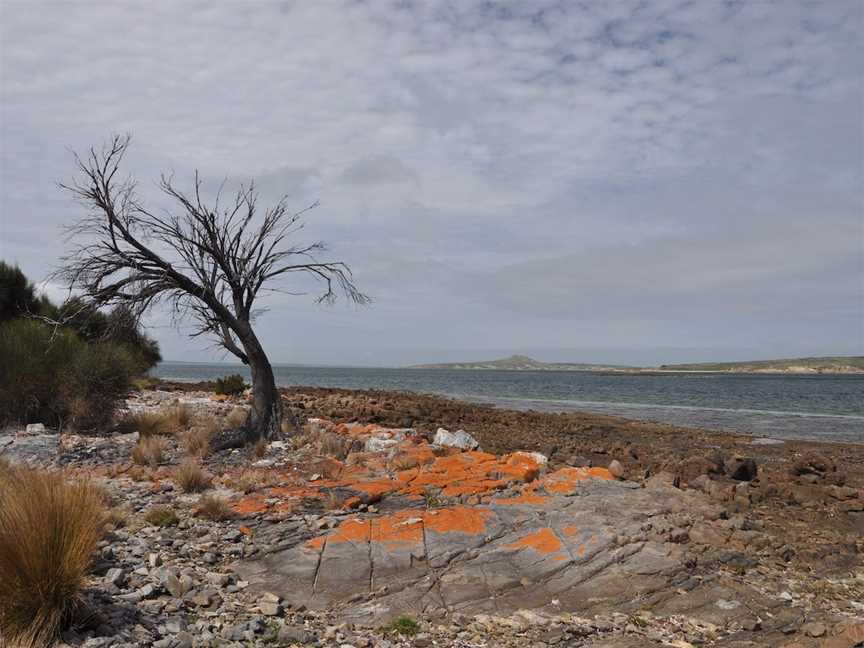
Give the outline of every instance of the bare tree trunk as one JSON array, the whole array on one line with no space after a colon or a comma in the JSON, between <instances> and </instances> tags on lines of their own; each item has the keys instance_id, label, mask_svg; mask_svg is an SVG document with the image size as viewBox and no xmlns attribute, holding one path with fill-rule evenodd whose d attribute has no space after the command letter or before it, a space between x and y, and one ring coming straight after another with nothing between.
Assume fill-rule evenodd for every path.
<instances>
[{"instance_id":1,"label":"bare tree trunk","mask_svg":"<svg viewBox=\"0 0 864 648\"><path fill-rule=\"evenodd\" d=\"M245 427L246 443L253 443L262 438L268 440L277 439L281 434L281 425L284 415L280 393L276 387L274 374L269 359L251 327L247 325L244 332L239 338L245 352L251 372L253 402L251 411Z\"/></svg>"}]
</instances>

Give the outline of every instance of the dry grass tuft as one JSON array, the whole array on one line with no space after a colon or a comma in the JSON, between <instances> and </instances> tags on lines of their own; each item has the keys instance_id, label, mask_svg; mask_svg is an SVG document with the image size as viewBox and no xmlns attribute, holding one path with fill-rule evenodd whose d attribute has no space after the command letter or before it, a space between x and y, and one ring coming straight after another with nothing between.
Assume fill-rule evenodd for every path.
<instances>
[{"instance_id":1,"label":"dry grass tuft","mask_svg":"<svg viewBox=\"0 0 864 648\"><path fill-rule=\"evenodd\" d=\"M140 438L132 451L132 461L141 466L148 466L155 469L164 459L165 452L167 448L167 442L162 438L150 436Z\"/></svg>"},{"instance_id":2,"label":"dry grass tuft","mask_svg":"<svg viewBox=\"0 0 864 648\"><path fill-rule=\"evenodd\" d=\"M138 432L142 438L154 436L170 436L178 434L191 426L193 418L193 410L188 404L183 403L151 411L132 412L123 417L118 424L118 430L125 432Z\"/></svg>"},{"instance_id":3,"label":"dry grass tuft","mask_svg":"<svg viewBox=\"0 0 864 648\"><path fill-rule=\"evenodd\" d=\"M224 521L233 518L235 514L233 510L225 499L220 497L205 495L200 498L198 504L195 509L195 515L213 521Z\"/></svg>"},{"instance_id":4,"label":"dry grass tuft","mask_svg":"<svg viewBox=\"0 0 864 648\"><path fill-rule=\"evenodd\" d=\"M190 429L184 436L183 441L183 445L187 453L192 456L203 458L209 454L211 449L211 442L214 436L219 432L220 428L218 420L215 417L211 416L201 424Z\"/></svg>"},{"instance_id":5,"label":"dry grass tuft","mask_svg":"<svg viewBox=\"0 0 864 648\"><path fill-rule=\"evenodd\" d=\"M264 471L252 470L245 470L235 477L228 476L222 478L222 482L225 486L246 494L248 494L256 490L267 487L273 484L273 481L268 473Z\"/></svg>"},{"instance_id":6,"label":"dry grass tuft","mask_svg":"<svg viewBox=\"0 0 864 648\"><path fill-rule=\"evenodd\" d=\"M199 464L190 461L184 463L175 470L172 478L182 491L186 493L196 493L204 491L212 485L212 478L208 473L203 470Z\"/></svg>"},{"instance_id":7,"label":"dry grass tuft","mask_svg":"<svg viewBox=\"0 0 864 648\"><path fill-rule=\"evenodd\" d=\"M173 509L169 506L162 505L152 507L144 514L144 520L150 525L160 527L176 526L179 522L179 518Z\"/></svg>"},{"instance_id":8,"label":"dry grass tuft","mask_svg":"<svg viewBox=\"0 0 864 648\"><path fill-rule=\"evenodd\" d=\"M0 482L0 634L13 644L29 642L33 645L45 645L53 639L79 606L79 594L93 554L106 522L106 516L99 491L87 482L67 482L63 474L30 469L6 467Z\"/></svg>"},{"instance_id":9,"label":"dry grass tuft","mask_svg":"<svg viewBox=\"0 0 864 648\"><path fill-rule=\"evenodd\" d=\"M248 417L248 409L239 406L232 409L232 410L226 417L225 421L229 429L236 429L244 426Z\"/></svg>"},{"instance_id":10,"label":"dry grass tuft","mask_svg":"<svg viewBox=\"0 0 864 648\"><path fill-rule=\"evenodd\" d=\"M260 459L265 457L267 453L269 448L269 444L267 440L263 438L259 438L256 442L253 448L253 453L255 457Z\"/></svg>"}]
</instances>

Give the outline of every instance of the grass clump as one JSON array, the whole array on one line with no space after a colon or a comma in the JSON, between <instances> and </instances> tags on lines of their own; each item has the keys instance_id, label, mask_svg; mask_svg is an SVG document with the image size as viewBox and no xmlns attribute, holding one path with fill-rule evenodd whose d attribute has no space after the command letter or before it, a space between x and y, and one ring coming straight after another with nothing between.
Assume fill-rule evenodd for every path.
<instances>
[{"instance_id":1,"label":"grass clump","mask_svg":"<svg viewBox=\"0 0 864 648\"><path fill-rule=\"evenodd\" d=\"M136 464L142 466L148 466L155 469L164 459L165 452L167 448L167 443L164 439L156 437L142 437L136 444L132 451L132 461Z\"/></svg>"},{"instance_id":2,"label":"grass clump","mask_svg":"<svg viewBox=\"0 0 864 648\"><path fill-rule=\"evenodd\" d=\"M105 527L106 517L99 490L86 482L68 482L63 474L24 468L5 468L0 481L0 635L10 642L30 641L34 645L47 645L73 617L80 604L79 593L91 563L91 558Z\"/></svg>"},{"instance_id":3,"label":"grass clump","mask_svg":"<svg viewBox=\"0 0 864 648\"><path fill-rule=\"evenodd\" d=\"M225 420L229 429L237 429L244 426L248 417L248 409L241 407L235 407L227 416Z\"/></svg>"},{"instance_id":4,"label":"grass clump","mask_svg":"<svg viewBox=\"0 0 864 648\"><path fill-rule=\"evenodd\" d=\"M242 394L247 388L244 378L238 374L233 374L218 378L215 381L214 390L216 394L234 396Z\"/></svg>"},{"instance_id":5,"label":"grass clump","mask_svg":"<svg viewBox=\"0 0 864 648\"><path fill-rule=\"evenodd\" d=\"M183 445L187 453L194 457L205 458L210 452L212 439L220 431L220 426L218 420L211 416L200 424L190 429L183 437Z\"/></svg>"},{"instance_id":6,"label":"grass clump","mask_svg":"<svg viewBox=\"0 0 864 648\"><path fill-rule=\"evenodd\" d=\"M419 632L420 628L419 624L414 620L408 617L399 617L383 628L385 633L396 634L404 636L414 636Z\"/></svg>"},{"instance_id":7,"label":"grass clump","mask_svg":"<svg viewBox=\"0 0 864 648\"><path fill-rule=\"evenodd\" d=\"M206 495L201 497L195 509L195 515L213 521L223 521L228 520L234 517L234 512L226 500L220 497Z\"/></svg>"},{"instance_id":8,"label":"grass clump","mask_svg":"<svg viewBox=\"0 0 864 648\"><path fill-rule=\"evenodd\" d=\"M212 478L208 473L203 470L199 464L189 461L178 467L174 472L173 478L175 482L184 493L198 493L203 491L210 487L212 483Z\"/></svg>"},{"instance_id":9,"label":"grass clump","mask_svg":"<svg viewBox=\"0 0 864 648\"><path fill-rule=\"evenodd\" d=\"M159 527L167 527L179 525L179 519L176 513L170 506L161 505L152 507L144 514L144 519L149 525Z\"/></svg>"}]
</instances>

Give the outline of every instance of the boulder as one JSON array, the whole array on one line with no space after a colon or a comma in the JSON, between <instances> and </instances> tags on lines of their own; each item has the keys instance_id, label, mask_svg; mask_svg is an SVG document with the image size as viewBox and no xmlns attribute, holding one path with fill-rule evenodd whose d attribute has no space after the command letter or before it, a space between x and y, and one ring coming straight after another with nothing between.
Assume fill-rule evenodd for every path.
<instances>
[{"instance_id":1,"label":"boulder","mask_svg":"<svg viewBox=\"0 0 864 648\"><path fill-rule=\"evenodd\" d=\"M731 478L740 481L751 481L756 478L758 472L758 468L754 459L746 457L735 456L726 464L726 473Z\"/></svg>"},{"instance_id":2,"label":"boulder","mask_svg":"<svg viewBox=\"0 0 864 648\"><path fill-rule=\"evenodd\" d=\"M479 442L472 436L463 430L458 430L452 433L444 428L438 428L433 440L433 445L458 448L464 450L473 450L479 447Z\"/></svg>"}]
</instances>

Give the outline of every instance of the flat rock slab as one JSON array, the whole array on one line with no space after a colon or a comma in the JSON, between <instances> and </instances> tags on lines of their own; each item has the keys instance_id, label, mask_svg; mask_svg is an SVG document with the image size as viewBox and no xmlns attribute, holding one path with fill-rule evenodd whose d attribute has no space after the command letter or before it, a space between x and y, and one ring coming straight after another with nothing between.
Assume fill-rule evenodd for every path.
<instances>
[{"instance_id":1,"label":"flat rock slab","mask_svg":"<svg viewBox=\"0 0 864 648\"><path fill-rule=\"evenodd\" d=\"M289 604L317 609L340 607L344 618L360 622L378 622L402 615L422 615L437 611L476 613L485 612L506 613L523 608L538 608L552 604L559 610L638 609L639 601L687 577L681 545L663 541L663 531L681 523L681 516L703 504L699 495L670 488L642 489L633 484L594 477L584 468L552 472L517 497L495 498L483 505L400 510L392 514L349 518L333 531L270 554L258 561L238 563L237 571L255 587L281 595Z\"/></svg>"}]
</instances>

